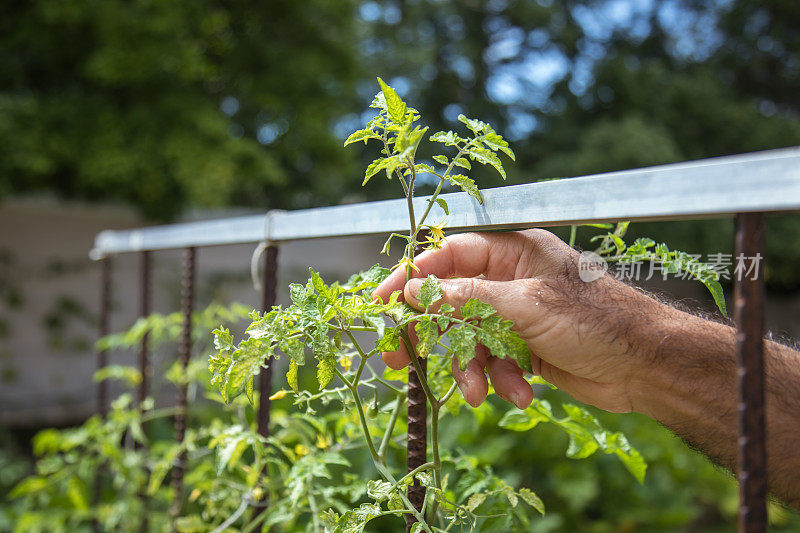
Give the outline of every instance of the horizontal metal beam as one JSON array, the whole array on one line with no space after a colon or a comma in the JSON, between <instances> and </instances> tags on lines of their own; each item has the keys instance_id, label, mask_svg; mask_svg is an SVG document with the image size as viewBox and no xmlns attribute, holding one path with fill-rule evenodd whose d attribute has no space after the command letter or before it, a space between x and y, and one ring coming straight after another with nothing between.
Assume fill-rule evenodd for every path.
<instances>
[{"instance_id":1,"label":"horizontal metal beam","mask_svg":"<svg viewBox=\"0 0 800 533\"><path fill-rule=\"evenodd\" d=\"M791 148L616 172L483 190L484 206L462 192L441 195L449 206L449 216L436 204L431 211L430 221L446 220L450 231L506 229L626 220L663 220L727 216L743 212L780 212L800 210L800 148ZM409 225L406 201L401 199L285 212L273 212L264 216L253 216L127 231L102 232L96 239L95 256L129 251L265 241L276 242L313 238L379 234L407 230ZM415 199L415 210L419 214L429 201L424 197Z\"/></svg>"},{"instance_id":2,"label":"horizontal metal beam","mask_svg":"<svg viewBox=\"0 0 800 533\"><path fill-rule=\"evenodd\" d=\"M264 240L266 233L266 220L264 215L250 215L213 220L175 224L129 230L108 230L100 232L95 239L94 247L90 254L91 258L98 259L111 254L148 250L157 250L257 242Z\"/></svg>"}]
</instances>

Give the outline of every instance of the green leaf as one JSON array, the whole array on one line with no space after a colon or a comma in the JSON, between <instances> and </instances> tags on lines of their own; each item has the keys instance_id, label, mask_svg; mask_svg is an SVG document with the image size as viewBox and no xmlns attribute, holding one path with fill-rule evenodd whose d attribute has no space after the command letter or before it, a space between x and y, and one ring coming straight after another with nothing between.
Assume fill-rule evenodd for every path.
<instances>
[{"instance_id":1,"label":"green leaf","mask_svg":"<svg viewBox=\"0 0 800 533\"><path fill-rule=\"evenodd\" d=\"M526 488L521 488L517 493L520 498L526 503L535 509L544 516L545 513L545 508L543 503L541 499L534 493L530 489Z\"/></svg>"},{"instance_id":2,"label":"green leaf","mask_svg":"<svg viewBox=\"0 0 800 533\"><path fill-rule=\"evenodd\" d=\"M498 423L499 426L512 431L522 432L527 431L535 427L541 422L547 422L551 419L545 414L533 407L529 407L524 412L517 409L512 409L506 412Z\"/></svg>"},{"instance_id":3,"label":"green leaf","mask_svg":"<svg viewBox=\"0 0 800 533\"><path fill-rule=\"evenodd\" d=\"M420 292L418 296L418 300L420 304L427 309L434 303L438 301L442 298L442 293L439 281L435 276L429 275L421 285Z\"/></svg>"},{"instance_id":4,"label":"green leaf","mask_svg":"<svg viewBox=\"0 0 800 533\"><path fill-rule=\"evenodd\" d=\"M346 511L340 518L333 533L362 533L367 522L381 514L381 507L377 504L371 504L365 503L355 509Z\"/></svg>"},{"instance_id":5,"label":"green leaf","mask_svg":"<svg viewBox=\"0 0 800 533\"><path fill-rule=\"evenodd\" d=\"M344 143L344 146L363 140L365 145L369 139L376 139L380 140L382 138L370 129L363 129L355 132L350 135Z\"/></svg>"},{"instance_id":6,"label":"green leaf","mask_svg":"<svg viewBox=\"0 0 800 533\"><path fill-rule=\"evenodd\" d=\"M460 122L464 123L468 128L476 134L480 134L484 132L489 126L485 123L479 120L467 118L464 114L459 114L457 118Z\"/></svg>"},{"instance_id":7,"label":"green leaf","mask_svg":"<svg viewBox=\"0 0 800 533\"><path fill-rule=\"evenodd\" d=\"M317 371L317 377L320 391L323 389L329 384L333 378L335 373L334 370L336 363L335 357L331 354L330 356L326 356L318 362Z\"/></svg>"},{"instance_id":8,"label":"green leaf","mask_svg":"<svg viewBox=\"0 0 800 533\"><path fill-rule=\"evenodd\" d=\"M639 483L643 483L647 468L647 464L644 459L638 451L630 445L626 437L620 433L611 433L606 435L605 443L606 445L605 452L614 454L620 459L631 474L636 478Z\"/></svg>"},{"instance_id":9,"label":"green leaf","mask_svg":"<svg viewBox=\"0 0 800 533\"><path fill-rule=\"evenodd\" d=\"M467 159L463 157L458 157L454 162L455 165L470 171L471 165Z\"/></svg>"},{"instance_id":10,"label":"green leaf","mask_svg":"<svg viewBox=\"0 0 800 533\"><path fill-rule=\"evenodd\" d=\"M289 366L288 370L286 375L289 386L296 392L298 392L298 383L297 379L298 369L298 364L293 360L291 360Z\"/></svg>"},{"instance_id":11,"label":"green leaf","mask_svg":"<svg viewBox=\"0 0 800 533\"><path fill-rule=\"evenodd\" d=\"M466 140L457 135L455 132L451 131L444 132L442 131L433 134L430 138L431 141L436 142L442 143L448 146L455 146L459 143L466 142Z\"/></svg>"},{"instance_id":12,"label":"green leaf","mask_svg":"<svg viewBox=\"0 0 800 533\"><path fill-rule=\"evenodd\" d=\"M495 153L484 147L474 145L466 149L465 153L469 155L472 160L485 165L489 165L496 169L503 179L506 180L506 174L501 161Z\"/></svg>"},{"instance_id":13,"label":"green leaf","mask_svg":"<svg viewBox=\"0 0 800 533\"><path fill-rule=\"evenodd\" d=\"M142 381L142 375L140 371L134 367L119 365L109 365L94 372L93 379L96 382L100 382L107 379L114 379L122 381L131 386L139 385Z\"/></svg>"},{"instance_id":14,"label":"green leaf","mask_svg":"<svg viewBox=\"0 0 800 533\"><path fill-rule=\"evenodd\" d=\"M427 358L432 352L439 338L439 329L437 324L429 318L422 318L415 324L415 329L419 341L416 347L417 354L423 358Z\"/></svg>"},{"instance_id":15,"label":"green leaf","mask_svg":"<svg viewBox=\"0 0 800 533\"><path fill-rule=\"evenodd\" d=\"M469 299L461 308L462 318L466 320L473 318L487 318L497 312L492 306L477 299Z\"/></svg>"},{"instance_id":16,"label":"green leaf","mask_svg":"<svg viewBox=\"0 0 800 533\"><path fill-rule=\"evenodd\" d=\"M436 200L438 204L442 209L445 213L445 215L449 215L449 209L448 205L445 200L441 198L437 198Z\"/></svg>"},{"instance_id":17,"label":"green leaf","mask_svg":"<svg viewBox=\"0 0 800 533\"><path fill-rule=\"evenodd\" d=\"M443 165L447 165L449 161L447 157L443 155L436 155L432 157L435 161Z\"/></svg>"},{"instance_id":18,"label":"green leaf","mask_svg":"<svg viewBox=\"0 0 800 533\"><path fill-rule=\"evenodd\" d=\"M373 161L368 167L366 171L362 186L366 185L371 178L382 170L385 170L388 178L391 179L393 171L402 165L397 155L388 157L380 158Z\"/></svg>"},{"instance_id":19,"label":"green leaf","mask_svg":"<svg viewBox=\"0 0 800 533\"><path fill-rule=\"evenodd\" d=\"M398 350L400 345L399 332L397 328L393 327L387 327L384 331L384 335L376 341L376 350L383 352L389 352Z\"/></svg>"},{"instance_id":20,"label":"green leaf","mask_svg":"<svg viewBox=\"0 0 800 533\"><path fill-rule=\"evenodd\" d=\"M399 97L394 89L389 86L379 77L377 79L382 91L386 104L388 113L392 121L398 124L403 124L407 108L406 104Z\"/></svg>"},{"instance_id":21,"label":"green leaf","mask_svg":"<svg viewBox=\"0 0 800 533\"><path fill-rule=\"evenodd\" d=\"M447 337L450 342L450 346L457 358L461 370L465 369L468 362L472 360L475 356L475 349L477 344L475 331L469 327L454 328L448 329Z\"/></svg>"},{"instance_id":22,"label":"green leaf","mask_svg":"<svg viewBox=\"0 0 800 533\"><path fill-rule=\"evenodd\" d=\"M366 490L367 496L373 499L378 503L388 499L393 491L393 487L392 483L376 480L371 480L367 482L367 488Z\"/></svg>"},{"instance_id":23,"label":"green leaf","mask_svg":"<svg viewBox=\"0 0 800 533\"><path fill-rule=\"evenodd\" d=\"M481 204L483 204L483 198L473 179L466 176L458 174L448 176L448 180L451 184L460 188L469 195L475 198Z\"/></svg>"},{"instance_id":24,"label":"green leaf","mask_svg":"<svg viewBox=\"0 0 800 533\"><path fill-rule=\"evenodd\" d=\"M471 512L472 512L484 502L487 496L486 493L478 492L480 493L475 493L470 496L467 502L466 508Z\"/></svg>"}]
</instances>

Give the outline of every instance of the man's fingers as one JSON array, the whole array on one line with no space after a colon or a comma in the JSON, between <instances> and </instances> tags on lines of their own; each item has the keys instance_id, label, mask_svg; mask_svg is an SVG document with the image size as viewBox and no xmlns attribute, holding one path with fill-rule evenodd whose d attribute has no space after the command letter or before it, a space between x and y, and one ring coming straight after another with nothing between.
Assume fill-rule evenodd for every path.
<instances>
[{"instance_id":1,"label":"man's fingers","mask_svg":"<svg viewBox=\"0 0 800 533\"><path fill-rule=\"evenodd\" d=\"M533 399L533 391L529 383L524 379L522 370L513 361L506 359L501 359L494 357L489 357L487 361L487 368L491 381L496 393L503 399L512 403L522 410L526 409L531 403Z\"/></svg>"},{"instance_id":2,"label":"man's fingers","mask_svg":"<svg viewBox=\"0 0 800 533\"><path fill-rule=\"evenodd\" d=\"M467 363L465 370L461 371L456 356L452 361L452 372L456 382L466 402L473 407L478 407L485 399L488 393L488 383L484 371L488 352L485 347L479 345L476 349L476 357Z\"/></svg>"},{"instance_id":3,"label":"man's fingers","mask_svg":"<svg viewBox=\"0 0 800 533\"><path fill-rule=\"evenodd\" d=\"M517 318L525 315L530 312L530 307L535 295L535 288L538 281L534 279L530 279L510 281L493 281L477 278L440 279L440 287L443 298L434 304L434 309L438 309L441 305L446 303L454 307L457 315L464 304L471 299L477 299L494 307L501 316L509 318ZM417 309L424 310L420 305L418 299L423 279L411 279L404 288L404 298L406 302Z\"/></svg>"}]
</instances>

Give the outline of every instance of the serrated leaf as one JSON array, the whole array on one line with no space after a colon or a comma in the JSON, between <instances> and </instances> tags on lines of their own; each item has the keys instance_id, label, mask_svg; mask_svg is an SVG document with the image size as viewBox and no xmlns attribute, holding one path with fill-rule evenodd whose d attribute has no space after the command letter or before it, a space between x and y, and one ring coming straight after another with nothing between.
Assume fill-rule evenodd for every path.
<instances>
[{"instance_id":1,"label":"serrated leaf","mask_svg":"<svg viewBox=\"0 0 800 533\"><path fill-rule=\"evenodd\" d=\"M483 204L483 198L473 179L466 176L458 174L448 176L448 181L453 185L458 187L469 195L476 199L481 204Z\"/></svg>"},{"instance_id":2,"label":"serrated leaf","mask_svg":"<svg viewBox=\"0 0 800 533\"><path fill-rule=\"evenodd\" d=\"M389 327L384 329L384 335L376 341L376 350L383 352L389 352L398 350L400 344L398 328L393 327Z\"/></svg>"},{"instance_id":3,"label":"serrated leaf","mask_svg":"<svg viewBox=\"0 0 800 533\"><path fill-rule=\"evenodd\" d=\"M407 108L407 106L397 94L395 90L389 86L379 77L377 79L382 91L386 104L387 111L392 121L398 124L403 124Z\"/></svg>"},{"instance_id":4,"label":"serrated leaf","mask_svg":"<svg viewBox=\"0 0 800 533\"><path fill-rule=\"evenodd\" d=\"M367 482L367 487L366 491L367 495L378 503L382 502L388 498L392 492L393 486L391 483L377 480L371 480Z\"/></svg>"},{"instance_id":5,"label":"serrated leaf","mask_svg":"<svg viewBox=\"0 0 800 533\"><path fill-rule=\"evenodd\" d=\"M298 392L298 364L294 360L290 360L289 367L286 376L288 385L296 392Z\"/></svg>"},{"instance_id":6,"label":"serrated leaf","mask_svg":"<svg viewBox=\"0 0 800 533\"><path fill-rule=\"evenodd\" d=\"M545 508L543 503L541 499L534 493L530 489L526 488L521 488L517 493L520 498L527 504L535 509L543 515L545 514Z\"/></svg>"},{"instance_id":7,"label":"serrated leaf","mask_svg":"<svg viewBox=\"0 0 800 533\"><path fill-rule=\"evenodd\" d=\"M460 142L464 142L465 140L452 131L448 131L446 132L442 131L433 134L430 138L431 141L436 142L442 143L448 146L456 146Z\"/></svg>"},{"instance_id":8,"label":"serrated leaf","mask_svg":"<svg viewBox=\"0 0 800 533\"><path fill-rule=\"evenodd\" d=\"M466 508L471 512L472 512L484 502L486 498L486 494L481 492L482 493L475 493L470 496L467 502Z\"/></svg>"},{"instance_id":9,"label":"serrated leaf","mask_svg":"<svg viewBox=\"0 0 800 533\"><path fill-rule=\"evenodd\" d=\"M334 370L336 363L336 359L331 355L325 357L318 362L317 371L317 378L320 390L324 389L332 380L335 374Z\"/></svg>"},{"instance_id":10,"label":"serrated leaf","mask_svg":"<svg viewBox=\"0 0 800 533\"><path fill-rule=\"evenodd\" d=\"M366 144L369 139L376 139L380 140L382 138L370 129L363 129L355 132L350 135L344 143L344 146L360 141L362 141Z\"/></svg>"},{"instance_id":11,"label":"serrated leaf","mask_svg":"<svg viewBox=\"0 0 800 533\"><path fill-rule=\"evenodd\" d=\"M479 120L467 118L464 114L459 114L457 118L460 122L464 123L468 128L476 134L480 134L484 132L489 126L485 123Z\"/></svg>"},{"instance_id":12,"label":"serrated leaf","mask_svg":"<svg viewBox=\"0 0 800 533\"><path fill-rule=\"evenodd\" d=\"M458 360L460 369L464 370L469 362L475 357L475 349L477 344L475 331L472 328L464 326L459 328L454 327L448 330L447 337L450 342L450 346Z\"/></svg>"},{"instance_id":13,"label":"serrated leaf","mask_svg":"<svg viewBox=\"0 0 800 533\"><path fill-rule=\"evenodd\" d=\"M367 168L364 179L362 183L362 186L366 185L371 178L382 170L385 170L388 178L391 179L393 171L402 165L397 155L393 156L381 158L374 160Z\"/></svg>"},{"instance_id":14,"label":"serrated leaf","mask_svg":"<svg viewBox=\"0 0 800 533\"><path fill-rule=\"evenodd\" d=\"M462 317L466 320L473 318L487 318L497 312L492 306L477 299L469 299L461 308Z\"/></svg>"},{"instance_id":15,"label":"serrated leaf","mask_svg":"<svg viewBox=\"0 0 800 533\"><path fill-rule=\"evenodd\" d=\"M474 145L466 149L466 153L472 160L485 165L489 165L496 169L503 179L506 180L506 174L501 161L497 155L492 151L482 146L474 146Z\"/></svg>"},{"instance_id":16,"label":"serrated leaf","mask_svg":"<svg viewBox=\"0 0 800 533\"><path fill-rule=\"evenodd\" d=\"M455 165L470 171L471 165L467 159L463 157L458 157L454 162Z\"/></svg>"},{"instance_id":17,"label":"serrated leaf","mask_svg":"<svg viewBox=\"0 0 800 533\"><path fill-rule=\"evenodd\" d=\"M423 358L427 358L432 352L439 338L439 330L438 325L432 320L428 318L424 319L421 319L416 323L415 328L419 341L416 347L417 354Z\"/></svg>"},{"instance_id":18,"label":"serrated leaf","mask_svg":"<svg viewBox=\"0 0 800 533\"><path fill-rule=\"evenodd\" d=\"M422 283L418 297L419 304L427 309L434 303L438 301L443 297L439 281L435 276L429 275L423 283Z\"/></svg>"},{"instance_id":19,"label":"serrated leaf","mask_svg":"<svg viewBox=\"0 0 800 533\"><path fill-rule=\"evenodd\" d=\"M447 157L443 155L436 155L432 157L435 161L443 165L447 165L449 161Z\"/></svg>"}]
</instances>

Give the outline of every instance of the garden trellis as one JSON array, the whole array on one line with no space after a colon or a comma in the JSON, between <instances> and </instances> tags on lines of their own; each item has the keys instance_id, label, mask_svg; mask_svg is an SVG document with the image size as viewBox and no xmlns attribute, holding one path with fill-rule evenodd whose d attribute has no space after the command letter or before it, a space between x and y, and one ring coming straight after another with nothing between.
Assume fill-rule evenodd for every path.
<instances>
[{"instance_id":1,"label":"garden trellis","mask_svg":"<svg viewBox=\"0 0 800 533\"><path fill-rule=\"evenodd\" d=\"M447 229L452 232L530 228L621 221L642 221L721 217L735 217L735 254L748 258L764 256L764 217L766 213L800 211L800 147L595 175L483 190L483 206L463 192L441 195L450 207ZM90 257L102 263L100 335L107 336L110 307L112 257L120 253L141 253L141 316L148 315L151 253L168 249L184 249L181 298L184 323L178 359L185 368L190 358L191 322L198 247L259 242L265 249L262 271L263 311L275 304L278 249L282 243L304 239L385 234L409 229L405 199L395 200L293 211L271 211L266 214L122 231L102 231L97 237ZM739 442L738 475L740 487L739 531L751 532L767 530L766 497L767 493L762 342L764 331L764 275L752 279L744 275L735 281L734 297L739 385ZM258 377L259 410L257 416L259 434L269 435L271 368L269 364ZM415 425L409 421L409 472L425 461L425 435L410 430ZM185 384L179 389L175 430L176 439L182 440L185 423L186 393ZM180 508L182 496L181 457L174 472L175 506ZM97 394L98 410L105 414L108 400L106 382L99 382ZM147 337L142 342L139 364L143 378L149 375ZM105 352L98 353L98 367L105 367L108 358ZM147 396L147 379L141 380L139 398ZM442 218L445 214L437 204L431 214ZM414 370L409 368L409 389L414 387ZM428 201L423 197L413 200L421 209ZM419 411L408 415L420 421Z\"/></svg>"}]
</instances>

